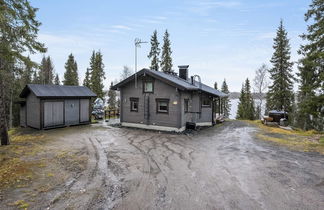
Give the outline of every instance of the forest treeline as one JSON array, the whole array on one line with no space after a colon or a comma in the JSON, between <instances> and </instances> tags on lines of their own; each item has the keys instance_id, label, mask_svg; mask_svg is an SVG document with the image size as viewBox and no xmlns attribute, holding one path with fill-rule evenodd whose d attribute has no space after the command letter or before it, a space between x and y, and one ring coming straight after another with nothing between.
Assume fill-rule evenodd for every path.
<instances>
[{"instance_id":1,"label":"forest treeline","mask_svg":"<svg viewBox=\"0 0 324 210\"><path fill-rule=\"evenodd\" d=\"M282 19L280 22L273 45L274 52L270 60L271 68L263 64L256 72L256 75L253 81L253 91L248 77L243 84L240 95L238 109L236 119L260 119L261 115L265 114L270 110L282 110L288 112L290 125L306 130L314 129L322 131L324 124L324 28L324 0L313 0L308 10L305 15L305 20L308 24L306 33L299 35L305 41L298 51L301 58L297 63L298 72L295 75L292 68L294 63L291 59L291 49L287 30L285 29ZM265 100L266 106L266 113L261 113L261 108ZM294 84L298 83L298 89L296 93L294 90ZM255 104L255 98L259 99Z\"/></svg>"}]
</instances>

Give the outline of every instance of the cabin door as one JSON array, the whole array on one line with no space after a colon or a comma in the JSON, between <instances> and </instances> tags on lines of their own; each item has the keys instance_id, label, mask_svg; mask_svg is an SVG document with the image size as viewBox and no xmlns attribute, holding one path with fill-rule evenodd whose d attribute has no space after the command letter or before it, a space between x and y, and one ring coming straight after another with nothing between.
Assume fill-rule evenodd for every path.
<instances>
[{"instance_id":1,"label":"cabin door","mask_svg":"<svg viewBox=\"0 0 324 210\"><path fill-rule=\"evenodd\" d=\"M150 122L150 100L149 95L145 95L144 98L144 116L145 122L148 126Z\"/></svg>"}]
</instances>

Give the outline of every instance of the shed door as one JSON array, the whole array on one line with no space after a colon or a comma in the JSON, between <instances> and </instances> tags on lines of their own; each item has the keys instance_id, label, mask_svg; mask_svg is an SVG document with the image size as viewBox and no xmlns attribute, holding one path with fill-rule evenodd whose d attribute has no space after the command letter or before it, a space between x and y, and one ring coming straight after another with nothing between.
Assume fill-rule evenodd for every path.
<instances>
[{"instance_id":1,"label":"shed door","mask_svg":"<svg viewBox=\"0 0 324 210\"><path fill-rule=\"evenodd\" d=\"M88 122L90 121L89 114L89 99L80 99L80 122Z\"/></svg>"},{"instance_id":2,"label":"shed door","mask_svg":"<svg viewBox=\"0 0 324 210\"><path fill-rule=\"evenodd\" d=\"M79 99L66 99L65 102L65 124L68 125L72 125L79 124L80 117L78 116L80 115L79 110Z\"/></svg>"},{"instance_id":3,"label":"shed door","mask_svg":"<svg viewBox=\"0 0 324 210\"><path fill-rule=\"evenodd\" d=\"M44 102L44 127L50 127L54 126L63 125L64 121L63 120L63 101L55 102L49 101L51 102Z\"/></svg>"}]
</instances>

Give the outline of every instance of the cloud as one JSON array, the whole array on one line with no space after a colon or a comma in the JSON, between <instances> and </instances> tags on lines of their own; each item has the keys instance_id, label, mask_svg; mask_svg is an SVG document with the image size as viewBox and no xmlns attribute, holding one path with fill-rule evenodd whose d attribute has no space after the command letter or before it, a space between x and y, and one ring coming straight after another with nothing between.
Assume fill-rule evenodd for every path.
<instances>
[{"instance_id":1,"label":"cloud","mask_svg":"<svg viewBox=\"0 0 324 210\"><path fill-rule=\"evenodd\" d=\"M138 20L143 23L158 24L164 23L167 19L167 17L163 16L147 16L141 19Z\"/></svg>"},{"instance_id":2,"label":"cloud","mask_svg":"<svg viewBox=\"0 0 324 210\"><path fill-rule=\"evenodd\" d=\"M276 36L276 32L264 32L266 33L261 33L256 36L256 40L259 40L272 39Z\"/></svg>"},{"instance_id":3,"label":"cloud","mask_svg":"<svg viewBox=\"0 0 324 210\"><path fill-rule=\"evenodd\" d=\"M128 30L132 30L134 29L130 27L125 25L113 25L112 28L117 29Z\"/></svg>"}]
</instances>

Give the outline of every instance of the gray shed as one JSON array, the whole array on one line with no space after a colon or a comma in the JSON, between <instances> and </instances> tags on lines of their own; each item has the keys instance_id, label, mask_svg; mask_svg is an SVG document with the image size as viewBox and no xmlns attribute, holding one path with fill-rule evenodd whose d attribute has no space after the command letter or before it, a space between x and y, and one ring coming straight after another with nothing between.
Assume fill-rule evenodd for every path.
<instances>
[{"instance_id":1,"label":"gray shed","mask_svg":"<svg viewBox=\"0 0 324 210\"><path fill-rule=\"evenodd\" d=\"M25 103L21 103L20 118L20 122L21 126L26 126L38 129L45 129L68 126L72 125L87 124L91 122L91 112L90 108L91 98L97 96L89 88L81 86L72 86L50 85L28 84L22 91L20 95L21 98L25 98Z\"/></svg>"}]
</instances>

